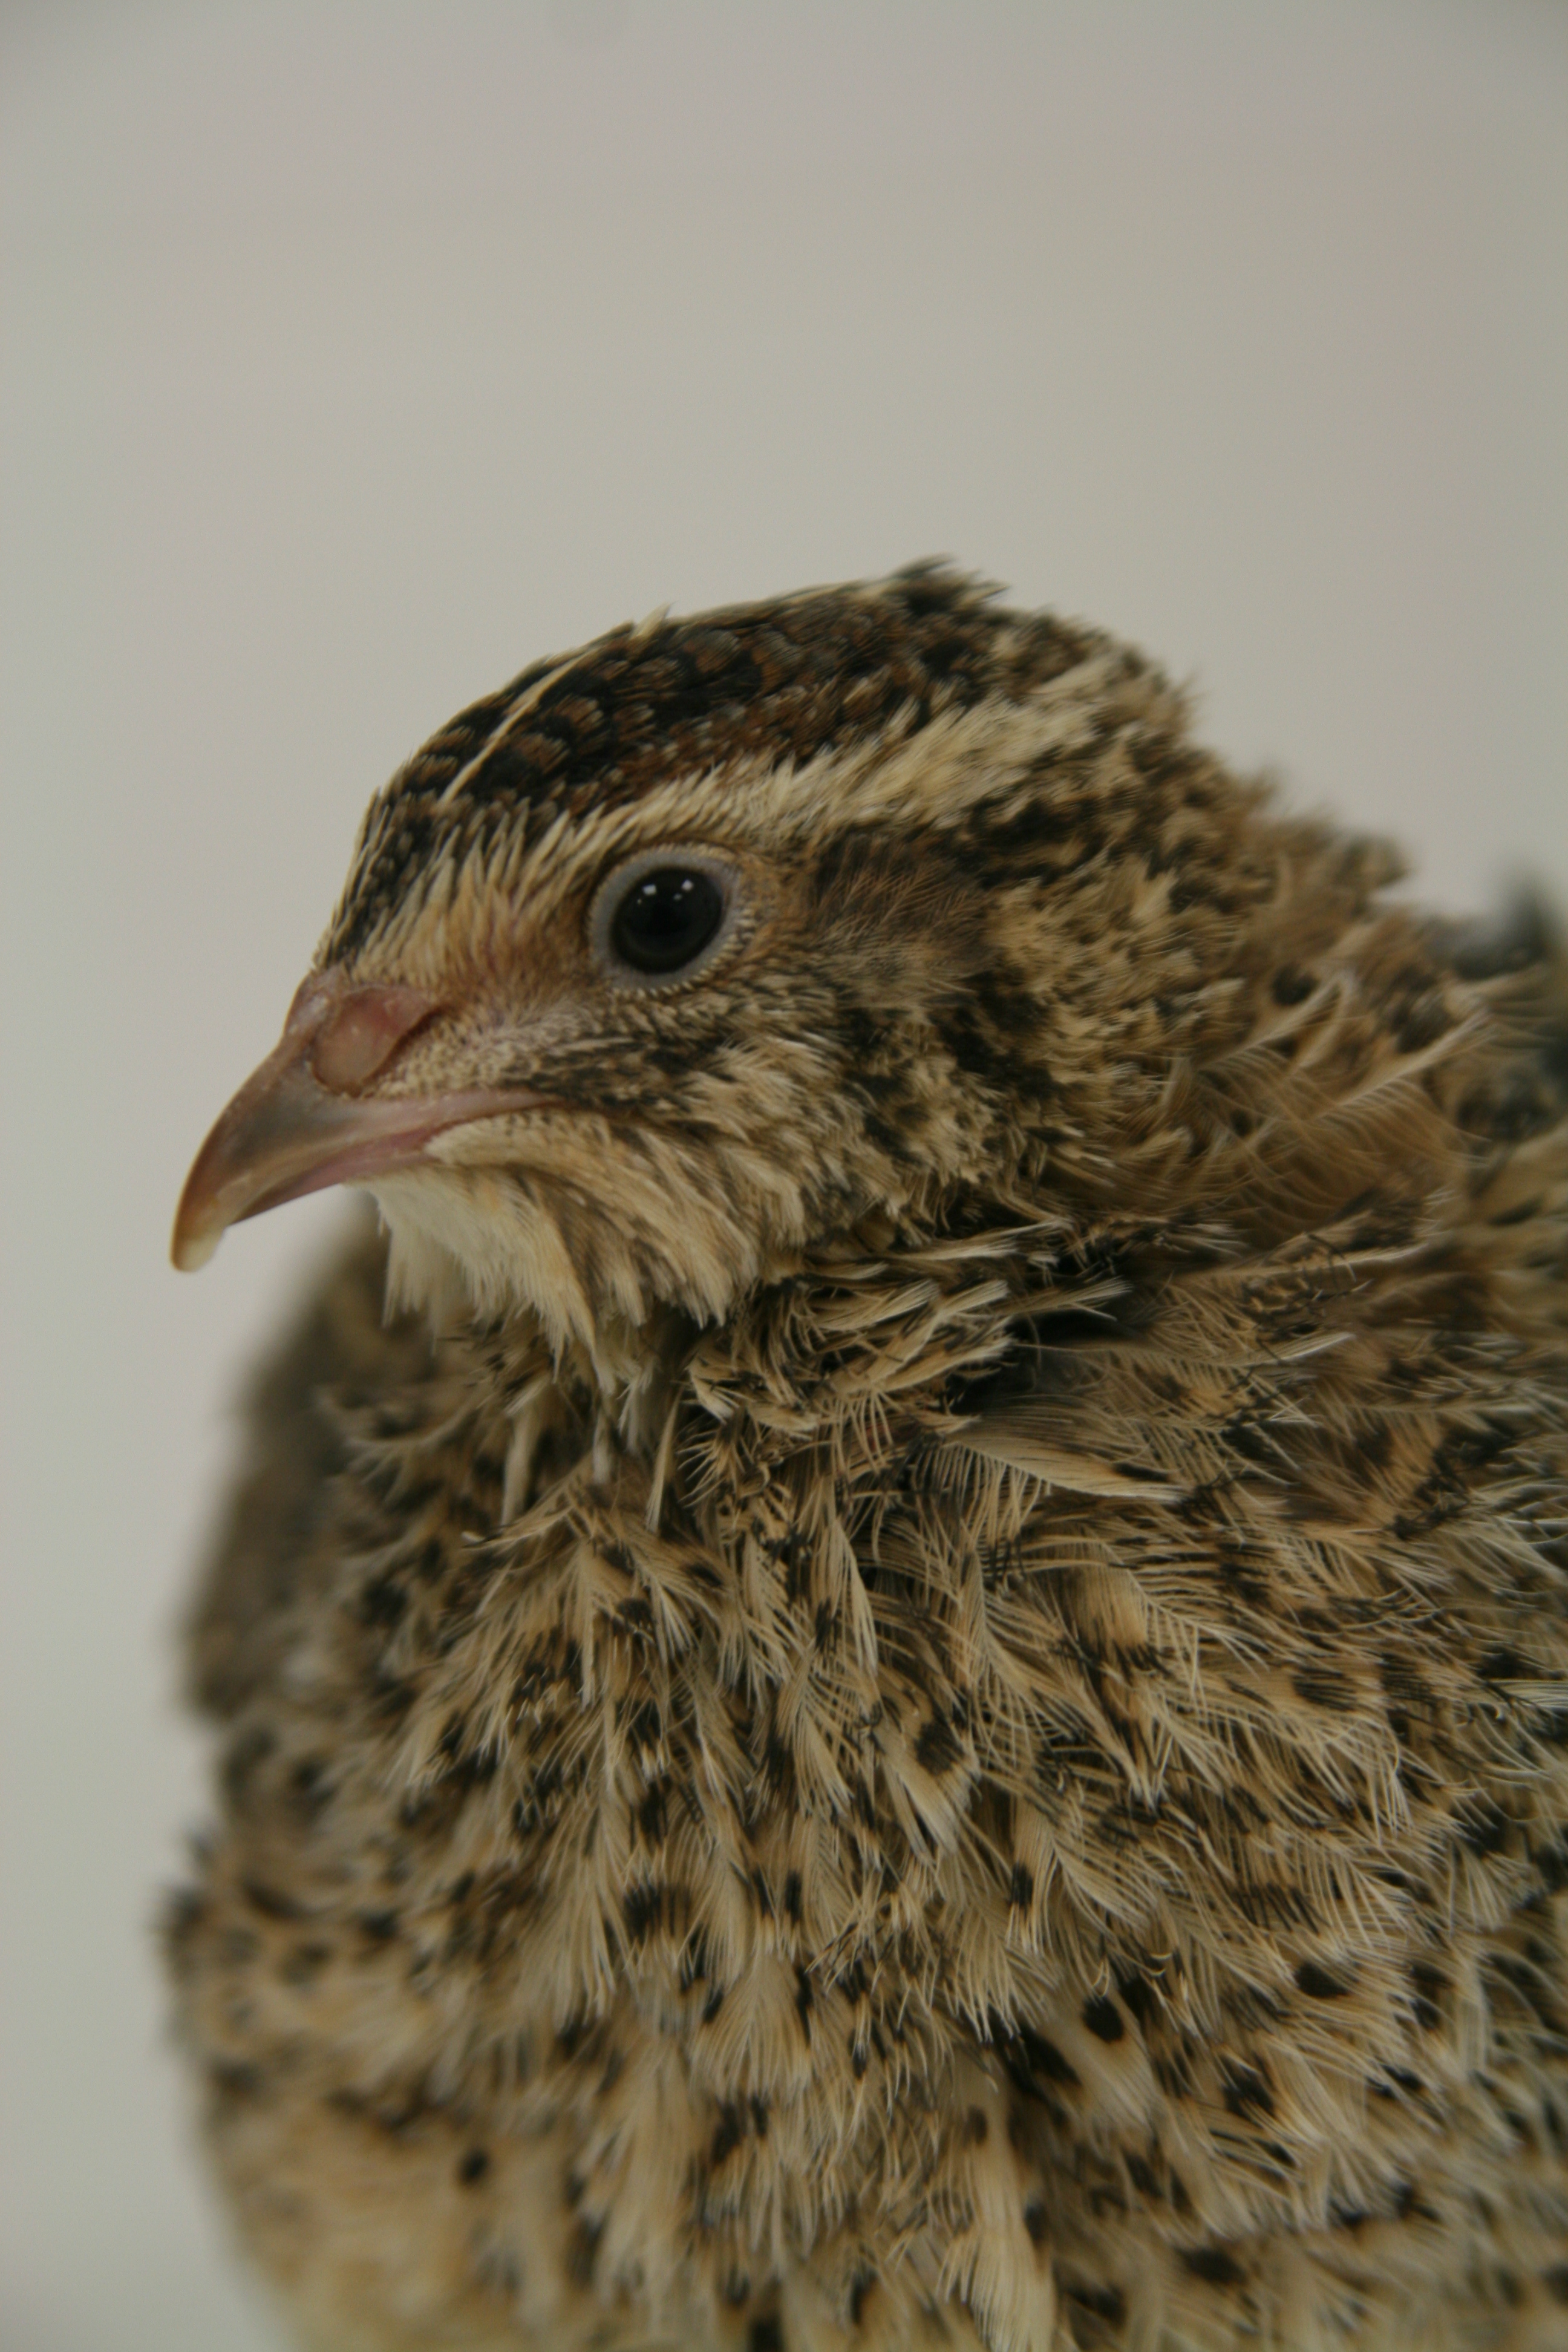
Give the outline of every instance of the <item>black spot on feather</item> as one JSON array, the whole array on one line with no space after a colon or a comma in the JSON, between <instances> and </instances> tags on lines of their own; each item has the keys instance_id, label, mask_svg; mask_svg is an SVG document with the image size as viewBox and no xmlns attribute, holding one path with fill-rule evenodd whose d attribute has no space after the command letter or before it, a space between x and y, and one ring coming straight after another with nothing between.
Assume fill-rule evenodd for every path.
<instances>
[{"instance_id":1,"label":"black spot on feather","mask_svg":"<svg viewBox=\"0 0 1568 2352\"><path fill-rule=\"evenodd\" d=\"M1331 2000L1344 1997L1351 1987L1312 1960L1305 1959L1298 1964L1294 1973L1295 1983L1302 1992L1314 1999Z\"/></svg>"},{"instance_id":2,"label":"black spot on feather","mask_svg":"<svg viewBox=\"0 0 1568 2352\"><path fill-rule=\"evenodd\" d=\"M940 1712L933 1715L921 1729L916 1743L916 1759L926 1771L936 1777L946 1771L963 1753L962 1745L947 1718Z\"/></svg>"},{"instance_id":3,"label":"black spot on feather","mask_svg":"<svg viewBox=\"0 0 1568 2352\"><path fill-rule=\"evenodd\" d=\"M1240 2117L1248 2118L1257 2116L1271 2116L1276 2109L1271 2088L1260 2069L1230 2062L1222 2064L1221 2074L1223 2100L1227 2110Z\"/></svg>"},{"instance_id":4,"label":"black spot on feather","mask_svg":"<svg viewBox=\"0 0 1568 2352\"><path fill-rule=\"evenodd\" d=\"M1206 2284L1228 2287L1240 2284L1246 2275L1243 2268L1222 2245L1210 2245L1184 2252L1181 2259L1190 2273Z\"/></svg>"},{"instance_id":5,"label":"black spot on feather","mask_svg":"<svg viewBox=\"0 0 1568 2352\"><path fill-rule=\"evenodd\" d=\"M1079 2076L1056 2043L1026 2024L1009 2032L1004 2028L998 2037L1010 2074L1019 2088L1037 2094L1043 2083L1068 2088L1079 2087Z\"/></svg>"}]
</instances>

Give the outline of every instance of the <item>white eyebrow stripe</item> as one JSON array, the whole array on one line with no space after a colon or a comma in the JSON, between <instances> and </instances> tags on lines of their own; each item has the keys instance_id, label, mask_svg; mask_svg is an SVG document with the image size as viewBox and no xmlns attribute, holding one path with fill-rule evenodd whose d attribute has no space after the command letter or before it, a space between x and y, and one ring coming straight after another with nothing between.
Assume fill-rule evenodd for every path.
<instances>
[{"instance_id":1,"label":"white eyebrow stripe","mask_svg":"<svg viewBox=\"0 0 1568 2352\"><path fill-rule=\"evenodd\" d=\"M568 656L534 682L519 696L476 753L456 773L435 803L436 809L446 808L508 733L536 707L544 692L583 662L584 648Z\"/></svg>"}]
</instances>

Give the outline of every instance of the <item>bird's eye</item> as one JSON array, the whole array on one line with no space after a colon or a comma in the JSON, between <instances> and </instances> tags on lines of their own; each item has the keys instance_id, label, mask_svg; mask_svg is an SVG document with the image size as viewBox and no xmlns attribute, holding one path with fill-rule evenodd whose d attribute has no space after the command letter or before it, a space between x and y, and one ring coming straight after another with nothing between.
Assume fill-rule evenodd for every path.
<instances>
[{"instance_id":1,"label":"bird's eye","mask_svg":"<svg viewBox=\"0 0 1568 2352\"><path fill-rule=\"evenodd\" d=\"M609 940L620 961L648 975L666 975L692 963L712 939L723 918L723 896L711 877L699 870L665 866L645 875L622 894L610 925Z\"/></svg>"},{"instance_id":2,"label":"bird's eye","mask_svg":"<svg viewBox=\"0 0 1568 2352\"><path fill-rule=\"evenodd\" d=\"M592 944L599 960L616 979L655 983L688 978L710 960L729 930L736 898L735 877L728 866L708 856L671 849L643 854L611 876L595 898L591 925Z\"/></svg>"}]
</instances>

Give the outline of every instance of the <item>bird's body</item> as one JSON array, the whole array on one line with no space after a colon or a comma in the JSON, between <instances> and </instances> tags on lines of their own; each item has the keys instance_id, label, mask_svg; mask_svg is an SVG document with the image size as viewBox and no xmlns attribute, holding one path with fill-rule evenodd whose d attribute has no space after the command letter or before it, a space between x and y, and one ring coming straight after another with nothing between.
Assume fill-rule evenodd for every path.
<instances>
[{"instance_id":1,"label":"bird's body","mask_svg":"<svg viewBox=\"0 0 1568 2352\"><path fill-rule=\"evenodd\" d=\"M383 1324L384 1245L356 1238L257 1392L251 1461L195 1620L198 1694L226 1727L220 1820L170 1929L184 2037L209 2086L211 2142L247 2241L319 2347L734 2347L734 2352L1416 2347L1543 2352L1568 2343L1568 985L1540 929L1490 942L1383 901L1384 853L1277 812L1190 741L1180 699L1128 650L926 572L612 636L465 713L374 804L345 898L279 1050L214 1135L181 1215L189 1259L232 1217L343 1172L376 1190L403 1315Z\"/></svg>"}]
</instances>

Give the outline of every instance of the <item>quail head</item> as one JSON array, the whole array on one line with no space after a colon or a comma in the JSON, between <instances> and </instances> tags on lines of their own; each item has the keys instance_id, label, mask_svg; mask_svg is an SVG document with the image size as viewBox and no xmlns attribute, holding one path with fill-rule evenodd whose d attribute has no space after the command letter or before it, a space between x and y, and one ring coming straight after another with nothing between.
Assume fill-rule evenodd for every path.
<instances>
[{"instance_id":1,"label":"quail head","mask_svg":"<svg viewBox=\"0 0 1568 2352\"><path fill-rule=\"evenodd\" d=\"M1193 740L1181 696L1134 650L926 565L885 581L623 630L530 669L439 731L371 804L342 897L277 1047L212 1130L179 1207L176 1260L197 1265L228 1224L324 1184L368 1187L386 1238L355 1233L256 1385L247 1459L193 1619L193 1683L223 1738L216 1822L166 1929L182 2030L240 2237L316 2347L691 2347L693 2352L1198 2352L1568 2347L1568 971L1542 916L1487 933L1389 901L1385 848L1289 815Z\"/></svg>"}]
</instances>

